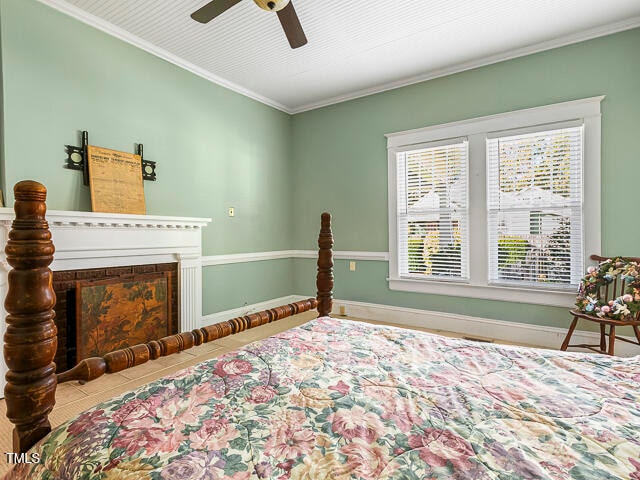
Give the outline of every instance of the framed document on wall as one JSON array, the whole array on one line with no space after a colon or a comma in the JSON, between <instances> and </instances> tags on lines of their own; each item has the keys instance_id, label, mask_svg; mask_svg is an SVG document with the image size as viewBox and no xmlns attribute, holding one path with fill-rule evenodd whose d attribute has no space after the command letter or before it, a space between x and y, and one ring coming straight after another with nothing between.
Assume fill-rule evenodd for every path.
<instances>
[{"instance_id":1,"label":"framed document on wall","mask_svg":"<svg viewBox=\"0 0 640 480\"><path fill-rule=\"evenodd\" d=\"M113 213L146 214L142 174L142 161L139 155L88 145L87 151L92 211L97 212Z\"/></svg>"}]
</instances>

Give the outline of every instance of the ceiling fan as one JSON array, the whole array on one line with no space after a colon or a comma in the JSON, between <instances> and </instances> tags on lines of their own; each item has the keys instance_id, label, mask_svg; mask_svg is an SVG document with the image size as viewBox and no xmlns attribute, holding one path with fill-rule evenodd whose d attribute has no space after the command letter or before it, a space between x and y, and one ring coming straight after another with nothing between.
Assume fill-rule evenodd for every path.
<instances>
[{"instance_id":1,"label":"ceiling fan","mask_svg":"<svg viewBox=\"0 0 640 480\"><path fill-rule=\"evenodd\" d=\"M301 25L294 8L293 3L289 0L276 0L272 1L258 0L253 0L259 7L265 10L277 12L278 17L290 45L293 49L301 47L307 43L307 39ZM242 0L213 0L190 15L192 19L201 23L207 23L216 17L240 2Z\"/></svg>"}]
</instances>

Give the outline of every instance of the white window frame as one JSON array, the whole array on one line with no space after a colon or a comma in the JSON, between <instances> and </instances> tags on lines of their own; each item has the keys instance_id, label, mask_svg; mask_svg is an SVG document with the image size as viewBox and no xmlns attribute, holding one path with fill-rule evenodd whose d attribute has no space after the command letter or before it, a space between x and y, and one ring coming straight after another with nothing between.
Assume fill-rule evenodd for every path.
<instances>
[{"instance_id":1,"label":"white window frame","mask_svg":"<svg viewBox=\"0 0 640 480\"><path fill-rule=\"evenodd\" d=\"M601 103L605 95L475 118L461 121L387 134L388 164L389 252L389 288L395 290L555 306L570 307L575 299L575 291L565 291L522 288L488 284L487 183L486 179L487 159L486 138L495 132L535 127L578 120L584 124L583 191L587 193L583 200L583 241L584 265L589 264L588 255L601 253ZM466 282L448 282L444 281L401 278L399 274L397 226L397 195L396 154L413 146L455 137L467 137L469 144L469 258L470 280Z\"/></svg>"}]
</instances>

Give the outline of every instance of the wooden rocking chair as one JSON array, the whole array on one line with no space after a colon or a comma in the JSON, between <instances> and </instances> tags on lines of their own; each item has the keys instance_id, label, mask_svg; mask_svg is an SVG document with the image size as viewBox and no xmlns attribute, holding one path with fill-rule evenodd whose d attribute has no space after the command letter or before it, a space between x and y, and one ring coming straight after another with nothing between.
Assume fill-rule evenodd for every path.
<instances>
[{"instance_id":1,"label":"wooden rocking chair","mask_svg":"<svg viewBox=\"0 0 640 480\"><path fill-rule=\"evenodd\" d=\"M630 304L637 305L640 300L639 294L633 295L634 287L640 287L640 269L635 277L626 275L624 271L633 262L640 265L640 258L636 257L615 258L614 261L625 262L622 269L617 268L611 269L611 264L606 257L593 255L589 258L600 263L599 267L589 270L581 285L577 301L577 308L570 310L573 320L561 347L563 351L570 347L586 348L602 354L614 355L614 346L616 338L616 327L631 326L635 334L637 341L618 336L619 340L635 344L640 346L640 311L632 311L627 314L613 315L623 305L620 300L624 295L631 295ZM587 344L568 344L575 329L579 319L598 323L600 328L600 343L595 345ZM618 272L614 275L609 275L608 272ZM605 337L609 337L608 348ZM609 333L605 332L609 325ZM615 316L620 318L611 318Z\"/></svg>"}]
</instances>

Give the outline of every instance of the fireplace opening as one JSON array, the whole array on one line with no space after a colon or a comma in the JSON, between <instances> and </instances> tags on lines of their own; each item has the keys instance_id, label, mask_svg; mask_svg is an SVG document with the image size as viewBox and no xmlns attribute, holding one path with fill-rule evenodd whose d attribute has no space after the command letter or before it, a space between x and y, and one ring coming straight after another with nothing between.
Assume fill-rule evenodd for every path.
<instances>
[{"instance_id":1,"label":"fireplace opening","mask_svg":"<svg viewBox=\"0 0 640 480\"><path fill-rule=\"evenodd\" d=\"M55 322L58 329L58 347L55 360L58 372L74 367L82 358L103 354L113 350L145 342L151 339L177 333L179 324L178 305L178 263L162 263L155 264L59 271L53 271L53 287L57 297Z\"/></svg>"}]
</instances>

